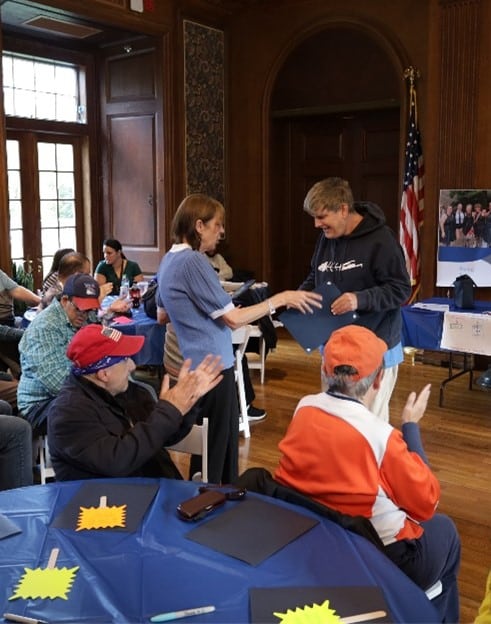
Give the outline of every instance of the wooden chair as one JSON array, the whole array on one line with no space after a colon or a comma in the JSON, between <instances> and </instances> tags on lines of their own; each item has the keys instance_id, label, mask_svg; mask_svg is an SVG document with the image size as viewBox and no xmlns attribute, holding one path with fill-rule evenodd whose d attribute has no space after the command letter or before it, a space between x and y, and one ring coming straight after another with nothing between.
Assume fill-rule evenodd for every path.
<instances>
[{"instance_id":1,"label":"wooden chair","mask_svg":"<svg viewBox=\"0 0 491 624\"><path fill-rule=\"evenodd\" d=\"M195 424L185 438L173 445L165 447L167 450L186 453L193 455L200 455L202 458L201 482L208 483L208 418L203 418L203 422L202 425Z\"/></svg>"}]
</instances>

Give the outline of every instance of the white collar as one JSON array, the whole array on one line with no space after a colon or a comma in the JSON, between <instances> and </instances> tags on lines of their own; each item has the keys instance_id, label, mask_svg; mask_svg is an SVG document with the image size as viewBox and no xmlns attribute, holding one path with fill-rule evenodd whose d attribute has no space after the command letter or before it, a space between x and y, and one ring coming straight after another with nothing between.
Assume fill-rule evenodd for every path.
<instances>
[{"instance_id":1,"label":"white collar","mask_svg":"<svg viewBox=\"0 0 491 624\"><path fill-rule=\"evenodd\" d=\"M175 253L183 251L187 249L192 249L192 247L187 243L180 243L176 244L173 244L169 252L174 253Z\"/></svg>"}]
</instances>

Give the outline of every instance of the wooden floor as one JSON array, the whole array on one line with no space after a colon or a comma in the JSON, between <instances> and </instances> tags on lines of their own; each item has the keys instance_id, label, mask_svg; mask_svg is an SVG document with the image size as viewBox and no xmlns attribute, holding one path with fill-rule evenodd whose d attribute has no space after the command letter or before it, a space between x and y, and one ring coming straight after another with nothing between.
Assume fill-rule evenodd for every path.
<instances>
[{"instance_id":1,"label":"wooden floor","mask_svg":"<svg viewBox=\"0 0 491 624\"><path fill-rule=\"evenodd\" d=\"M444 408L438 406L440 382L449 374L445 368L416 362L414 366L408 361L401 365L396 389L391 402L391 423L397 427L400 422L399 416L409 391L421 389L425 383L432 382L432 392L426 414L421 423L423 442L432 467L443 487L439 511L449 515L456 523L462 542L462 561L459 582L461 598L461 623L473 622L484 591L486 576L491 567L491 392L468 388L468 374L452 382L446 387ZM277 444L284 434L299 398L306 394L319 391L320 386L319 375L320 357L318 353L307 355L289 336L285 330L279 330L278 348L267 356L265 384L261 386L258 371L251 371L256 394L255 405L266 408L268 414L266 420L252 424L250 439L240 438L240 472L251 466L262 466L274 471L278 457Z\"/></svg>"}]
</instances>

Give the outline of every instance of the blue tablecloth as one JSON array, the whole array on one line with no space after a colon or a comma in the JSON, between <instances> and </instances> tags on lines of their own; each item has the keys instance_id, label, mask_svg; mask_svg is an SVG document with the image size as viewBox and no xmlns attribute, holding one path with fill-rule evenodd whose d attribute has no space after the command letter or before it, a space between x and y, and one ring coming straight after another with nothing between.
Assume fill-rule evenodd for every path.
<instances>
[{"instance_id":1,"label":"blue tablecloth","mask_svg":"<svg viewBox=\"0 0 491 624\"><path fill-rule=\"evenodd\" d=\"M137 366L142 366L146 365L157 366L163 366L163 358L165 331L165 325L161 325L154 319L146 315L142 305L140 308L132 309L132 317L130 322L122 323L115 323L111 325L127 335L141 335L145 337L145 342L140 352L132 358Z\"/></svg>"},{"instance_id":2,"label":"blue tablecloth","mask_svg":"<svg viewBox=\"0 0 491 624\"><path fill-rule=\"evenodd\" d=\"M0 594L3 612L12 612L55 622L95 622L136 623L147 622L151 615L195 606L216 605L215 613L184 619L195 624L217 622L237 623L249 621L249 587L345 586L380 586L395 622L437 622L436 612L425 594L368 541L343 529L326 519L320 519L316 526L255 567L187 539L185 534L197 525L180 521L175 512L177 504L197 493L197 484L170 480L122 479L111 483L158 484L158 493L135 532L111 530L76 530L49 527L50 522L62 511L84 482L57 483L14 490L0 493L0 511L22 529L22 533L0 540ZM61 549L56 567L80 566L66 600L37 598L9 600L27 568L45 568L53 547ZM314 518L312 512L272 499L258 497ZM260 534L262 521L258 518L249 528L251 539ZM240 502L229 501L208 518L216 517ZM259 496L248 492L247 497Z\"/></svg>"},{"instance_id":3,"label":"blue tablecloth","mask_svg":"<svg viewBox=\"0 0 491 624\"><path fill-rule=\"evenodd\" d=\"M402 309L402 342L404 346L411 346L420 349L434 350L437 351L441 349L441 342L443 327L444 312L440 311L427 310L410 306L404 306ZM452 299L437 297L423 300L422 303L445 304L449 305L449 310L454 311L474 313L479 313L491 310L491 302L475 301L475 308L467 310L456 308Z\"/></svg>"}]
</instances>

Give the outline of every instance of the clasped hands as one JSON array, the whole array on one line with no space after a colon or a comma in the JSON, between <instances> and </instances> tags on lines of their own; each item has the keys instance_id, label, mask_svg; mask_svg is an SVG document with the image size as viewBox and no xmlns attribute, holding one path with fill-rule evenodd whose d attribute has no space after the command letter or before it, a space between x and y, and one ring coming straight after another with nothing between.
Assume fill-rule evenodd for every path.
<instances>
[{"instance_id":1,"label":"clasped hands","mask_svg":"<svg viewBox=\"0 0 491 624\"><path fill-rule=\"evenodd\" d=\"M161 400L165 400L171 403L183 414L187 413L200 398L220 383L223 377L221 374L223 367L220 356L207 355L202 361L194 370L190 370L192 360L188 359L184 361L179 374L177 383L170 389L170 379L168 375L164 375L159 397Z\"/></svg>"}]
</instances>

